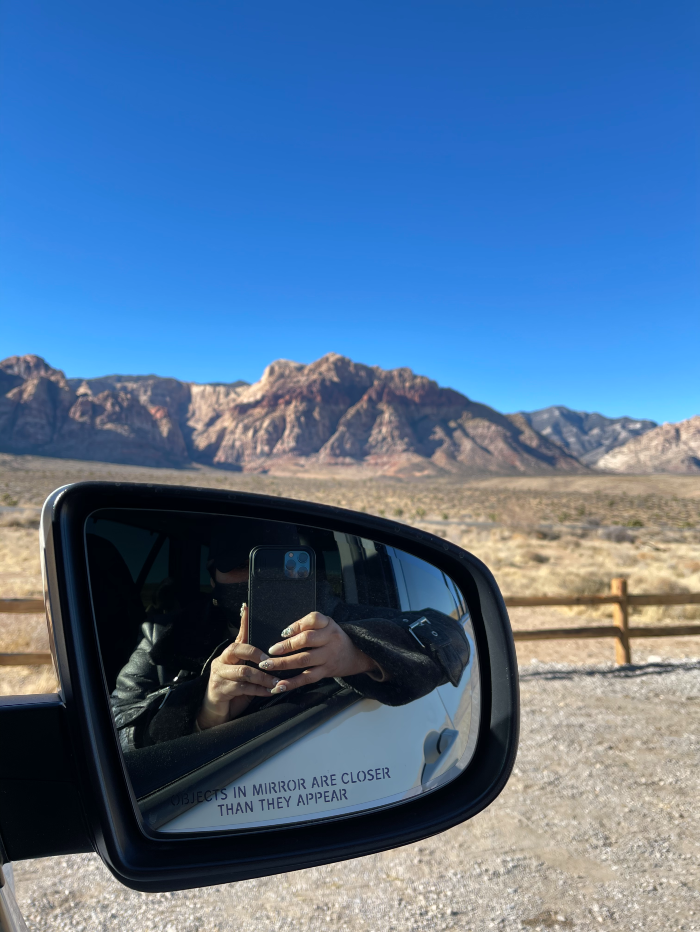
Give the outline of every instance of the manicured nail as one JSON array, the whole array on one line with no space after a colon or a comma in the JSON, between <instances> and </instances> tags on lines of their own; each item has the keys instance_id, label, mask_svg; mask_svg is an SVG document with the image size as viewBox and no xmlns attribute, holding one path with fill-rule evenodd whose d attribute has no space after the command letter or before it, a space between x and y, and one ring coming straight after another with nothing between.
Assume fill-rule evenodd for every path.
<instances>
[{"instance_id":1,"label":"manicured nail","mask_svg":"<svg viewBox=\"0 0 700 933\"><path fill-rule=\"evenodd\" d=\"M261 652L261 661L269 660L269 656L267 655L263 652Z\"/></svg>"},{"instance_id":2,"label":"manicured nail","mask_svg":"<svg viewBox=\"0 0 700 933\"><path fill-rule=\"evenodd\" d=\"M240 612L241 617L247 607L247 605L244 601L241 605Z\"/></svg>"},{"instance_id":3,"label":"manicured nail","mask_svg":"<svg viewBox=\"0 0 700 933\"><path fill-rule=\"evenodd\" d=\"M282 633L280 633L282 637L287 637L291 635L292 633L292 627L290 626L280 632Z\"/></svg>"},{"instance_id":4,"label":"manicured nail","mask_svg":"<svg viewBox=\"0 0 700 933\"><path fill-rule=\"evenodd\" d=\"M282 684L278 684L271 690L271 694L279 694L285 692L287 688L286 685Z\"/></svg>"},{"instance_id":5,"label":"manicured nail","mask_svg":"<svg viewBox=\"0 0 700 933\"><path fill-rule=\"evenodd\" d=\"M268 659L259 663L259 667L264 670L266 670L273 666L271 661Z\"/></svg>"},{"instance_id":6,"label":"manicured nail","mask_svg":"<svg viewBox=\"0 0 700 933\"><path fill-rule=\"evenodd\" d=\"M282 643L277 643L268 649L270 655L282 654L284 650L284 647Z\"/></svg>"}]
</instances>

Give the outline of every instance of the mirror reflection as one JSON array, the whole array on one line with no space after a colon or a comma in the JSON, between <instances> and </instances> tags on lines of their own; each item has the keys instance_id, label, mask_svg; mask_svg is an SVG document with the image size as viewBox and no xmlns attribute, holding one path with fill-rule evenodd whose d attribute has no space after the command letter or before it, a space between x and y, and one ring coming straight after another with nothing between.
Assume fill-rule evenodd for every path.
<instances>
[{"instance_id":1,"label":"mirror reflection","mask_svg":"<svg viewBox=\"0 0 700 933\"><path fill-rule=\"evenodd\" d=\"M218 831L328 818L387 805L430 790L457 776L473 755L479 719L479 675L471 622L464 597L452 580L432 565L382 543L327 529L253 519L196 514L122 509L97 511L86 521L85 534L91 592L105 680L127 772L147 826L163 832Z\"/></svg>"}]
</instances>

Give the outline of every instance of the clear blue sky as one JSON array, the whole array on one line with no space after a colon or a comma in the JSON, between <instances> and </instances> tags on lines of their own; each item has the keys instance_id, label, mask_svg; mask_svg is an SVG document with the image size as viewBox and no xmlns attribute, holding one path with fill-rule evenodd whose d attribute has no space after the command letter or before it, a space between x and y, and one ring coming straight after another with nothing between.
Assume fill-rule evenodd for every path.
<instances>
[{"instance_id":1,"label":"clear blue sky","mask_svg":"<svg viewBox=\"0 0 700 933\"><path fill-rule=\"evenodd\" d=\"M332 350L386 368L406 365L504 411L555 404L674 421L700 412L700 4L695 0L511 0L279 0L59 0L4 0L0 14L0 356L36 352L71 376L150 372L198 381L256 380L267 362L282 356L307 363Z\"/></svg>"}]
</instances>

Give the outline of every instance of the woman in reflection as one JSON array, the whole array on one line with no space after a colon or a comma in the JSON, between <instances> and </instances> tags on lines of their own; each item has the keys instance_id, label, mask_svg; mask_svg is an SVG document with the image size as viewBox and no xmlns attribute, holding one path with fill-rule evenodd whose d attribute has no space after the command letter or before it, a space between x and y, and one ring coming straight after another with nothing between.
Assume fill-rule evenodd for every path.
<instances>
[{"instance_id":1,"label":"woman in reflection","mask_svg":"<svg viewBox=\"0 0 700 933\"><path fill-rule=\"evenodd\" d=\"M460 623L438 611L406 612L391 608L347 604L332 594L328 585L319 580L317 601L319 608L280 633L281 640L264 653L248 643L248 555L251 547L232 544L230 540L214 539L209 567L213 586L213 599L204 595L196 605L142 624L143 638L120 673L112 697L112 708L123 748L129 750L209 729L275 704L301 688L308 690L320 681L332 678L362 695L389 705L402 705L426 695L443 683L458 683L469 658L469 646ZM436 639L422 646L408 628L423 615L429 619ZM304 666L303 673L287 678L284 672Z\"/></svg>"}]
</instances>

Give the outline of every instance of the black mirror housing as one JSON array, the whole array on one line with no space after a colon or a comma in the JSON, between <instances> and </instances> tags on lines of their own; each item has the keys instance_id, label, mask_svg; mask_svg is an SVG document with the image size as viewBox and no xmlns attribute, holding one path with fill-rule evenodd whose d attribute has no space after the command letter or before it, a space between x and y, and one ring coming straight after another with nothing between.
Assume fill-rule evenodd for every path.
<instances>
[{"instance_id":1,"label":"black mirror housing","mask_svg":"<svg viewBox=\"0 0 700 933\"><path fill-rule=\"evenodd\" d=\"M411 843L470 819L494 801L509 779L517 751L519 724L519 694L515 650L506 608L493 576L481 561L452 543L415 528L362 513L312 503L251 494L184 487L95 482L74 484L55 491L44 505L41 528L47 613L60 691L58 697L17 698L0 706L0 732L5 750L12 747L12 762L5 761L0 774L0 830L9 859L95 849L119 881L139 891L160 892L236 881L358 857ZM375 540L430 563L453 579L468 603L480 665L482 696L479 729L473 756L460 776L431 792L383 809L348 815L329 821L265 827L246 831L172 835L151 831L142 816L128 777L110 709L93 613L84 531L87 518L99 509L163 510L311 525ZM19 785L38 777L42 734L58 747L47 758L61 763L54 774L44 756L41 799L54 795L52 806L39 806L39 818L30 816ZM61 806L65 802L63 813L52 822L51 813Z\"/></svg>"}]
</instances>

